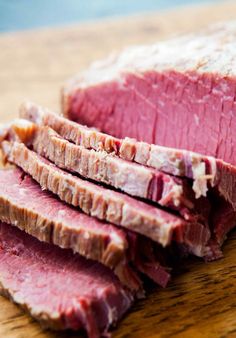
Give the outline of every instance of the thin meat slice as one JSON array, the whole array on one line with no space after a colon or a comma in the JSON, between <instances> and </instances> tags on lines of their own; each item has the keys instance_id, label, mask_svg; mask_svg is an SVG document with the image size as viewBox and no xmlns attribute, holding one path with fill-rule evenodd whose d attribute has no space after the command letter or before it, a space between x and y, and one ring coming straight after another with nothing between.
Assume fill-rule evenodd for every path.
<instances>
[{"instance_id":1,"label":"thin meat slice","mask_svg":"<svg viewBox=\"0 0 236 338\"><path fill-rule=\"evenodd\" d=\"M25 102L21 107L20 111L21 117L38 124L48 126L55 130L62 137L76 144L81 145L88 149L101 150L113 154L126 160L131 161L160 170L161 171L177 176L190 178L193 182L193 188L196 198L202 196L206 196L208 190L212 187L217 187L220 194L224 196L227 201L231 203L236 211L236 178L236 171L235 167L225 162L210 156L205 156L201 154L181 149L164 147L159 145L142 142L130 138L120 139L74 122L67 119L35 104L30 102ZM190 190L188 189L187 195L191 194Z\"/></svg>"},{"instance_id":2,"label":"thin meat slice","mask_svg":"<svg viewBox=\"0 0 236 338\"><path fill-rule=\"evenodd\" d=\"M64 248L69 248L79 253L87 258L95 260L102 263L112 269L119 277L123 284L128 286L131 289L138 290L142 290L142 283L135 271L129 265L127 254L128 246L127 236L125 232L107 223L101 222L65 204L50 194L40 189L39 185L28 176L18 169L0 170L0 220L7 223L12 224L32 235L42 241L54 244Z\"/></svg>"},{"instance_id":3,"label":"thin meat slice","mask_svg":"<svg viewBox=\"0 0 236 338\"><path fill-rule=\"evenodd\" d=\"M39 183L43 190L47 189L60 197L60 199L76 207L78 207L86 213L97 218L137 231L145 227L151 230L158 225L157 219L158 213L158 209L143 202L139 201L121 193L102 187L73 175L62 170L55 165L29 149L23 143L3 141L2 147L5 158L10 162L22 168L24 172L30 175ZM150 232L148 237L156 236Z\"/></svg>"},{"instance_id":4,"label":"thin meat slice","mask_svg":"<svg viewBox=\"0 0 236 338\"><path fill-rule=\"evenodd\" d=\"M207 193L210 189L215 187L219 193L221 195L231 204L234 210L236 210L236 195L235 191L236 185L236 167L219 159L209 156L205 156L198 153L180 149L163 147L158 145L151 145L131 139L126 138L122 142L120 149L120 155L123 159L134 161L138 163L152 167L170 174L189 178L193 180L193 188L196 198L207 195Z\"/></svg>"},{"instance_id":5,"label":"thin meat slice","mask_svg":"<svg viewBox=\"0 0 236 338\"><path fill-rule=\"evenodd\" d=\"M133 161L137 158L145 158L142 153L147 155L152 150L152 159L160 160L163 165L159 168L165 171L164 162L167 169L173 174L185 175L193 178L191 170L194 172L195 181L194 182L194 188L198 186L203 187L206 182L212 178L212 175L202 174L202 168L208 170L214 168L214 159L206 161L206 157L199 154L147 144L128 139L122 140L115 139L115 142L106 142L106 136L110 139L109 135L102 134L93 130L77 124L44 109L31 103L27 103L22 106L21 111L21 115L32 122L36 122L40 125L49 125L57 130L60 134L76 143L77 136L77 143L82 144L89 149L93 149L100 150L91 144L98 144L98 142L92 142L90 136L93 134L97 135L96 139L104 140L100 142L101 150L107 144L117 144L113 148L113 153L119 156L125 156L129 161ZM216 221L217 218L213 215L209 221L210 215L215 213L211 209L211 205L215 205L207 198L194 198L192 189L188 189L185 193L194 205L193 209L186 208L181 210L181 214L188 220L194 219L206 225L211 227L213 237L210 243L210 247L205 259L220 257L222 254L220 250L223 240L216 240L214 233L219 228ZM230 221L225 229L225 234L235 226L235 214L229 203L228 208L231 214ZM83 141L82 143L78 140L86 140L86 137L91 140L87 142ZM214 195L222 195L219 191ZM227 177L228 173L225 174L221 177ZM222 168L227 168L225 163ZM109 152L109 147L105 150ZM218 167L218 176L219 174L219 165ZM222 199L223 204L226 202ZM83 135L80 139L79 135ZM144 164L148 165L145 161ZM35 133L37 128L35 127ZM221 184L218 188L222 186Z\"/></svg>"},{"instance_id":6,"label":"thin meat slice","mask_svg":"<svg viewBox=\"0 0 236 338\"><path fill-rule=\"evenodd\" d=\"M120 166L121 158L110 156L106 153L85 149L81 146L78 146L63 139L50 128L46 126L38 129L33 144L33 148L40 154L53 162L60 167L79 174L83 176L110 184L116 187L116 182L112 179L117 177L117 173ZM222 244L225 234L229 232L235 226L236 214L235 210L236 206L236 173L236 168L222 161L207 157L202 157L195 153L192 159L192 168L197 172L196 179L194 183L195 193L197 188L201 188L210 180L209 188L217 187L214 191L216 196L223 196L222 203L226 203L231 213L230 222L225 227L225 231L222 240L217 240L218 246ZM170 202L167 198L165 203L157 202L171 209L177 209L190 223L202 223L206 226L203 233L206 233L209 224L207 218L210 208L208 199L194 200L191 189L183 189L187 198L182 199L182 203L187 201L186 207L182 206L176 207L176 203ZM200 244L200 250L196 249L196 242L201 227L193 229L192 224L188 236L189 245L191 243L193 253L198 255L209 256L205 251ZM214 233L218 227L216 220L215 222L216 217L212 216L213 220L211 225ZM128 162L124 161L124 169L120 171L122 178ZM133 183L132 188L141 178L140 174ZM129 177L133 175L132 169L126 176L129 183ZM159 177L166 177L162 172L157 171ZM214 213L214 204L212 204L212 213ZM185 151L181 151L180 154L185 155ZM141 232L147 236L151 236L147 233ZM189 209L193 209L193 213L189 212ZM186 155L192 155L189 151ZM107 165L111 160L111 166ZM189 201L193 201L191 207ZM204 203L207 207L204 211ZM158 181L157 186L161 186ZM172 152L171 159L174 157ZM164 244L162 243L159 238L159 243ZM200 194L196 196L200 198ZM162 196L162 201L165 200ZM157 240L153 237L150 238ZM145 169L145 167L140 168Z\"/></svg>"},{"instance_id":7,"label":"thin meat slice","mask_svg":"<svg viewBox=\"0 0 236 338\"><path fill-rule=\"evenodd\" d=\"M0 222L0 293L9 298L26 310L45 327L60 330L70 329L75 330L85 329L89 338L99 338L102 334L106 334L108 329L117 323L131 306L134 299L132 293L123 287L112 271L101 264L84 258L70 250L61 249L51 244L43 243L13 226Z\"/></svg>"},{"instance_id":8,"label":"thin meat slice","mask_svg":"<svg viewBox=\"0 0 236 338\"><path fill-rule=\"evenodd\" d=\"M36 129L32 141L33 149L41 155L47 158L60 167L79 174L84 177L99 182L104 183L113 187L121 190L132 196L147 199L151 201L156 202L161 205L178 211L184 215L187 209L194 209L194 202L191 196L191 188L186 180L185 181L159 171L126 161L115 156L110 155L103 151L99 152L87 149L82 146L74 144L64 139L48 126L44 126Z\"/></svg>"},{"instance_id":9,"label":"thin meat slice","mask_svg":"<svg viewBox=\"0 0 236 338\"><path fill-rule=\"evenodd\" d=\"M108 134L103 133L93 128L88 128L87 126L76 123L64 117L34 103L29 101L25 101L20 107L20 117L41 126L47 126L51 128L57 132L61 137L85 148L90 149L98 150L103 150L108 153L112 153L116 155L119 155L122 140L114 137Z\"/></svg>"},{"instance_id":10,"label":"thin meat slice","mask_svg":"<svg viewBox=\"0 0 236 338\"><path fill-rule=\"evenodd\" d=\"M236 74L235 58L236 54L236 21L221 24L200 32L146 46L137 46L131 47L118 54L96 63L87 70L76 76L64 86L63 95L63 110L65 115L75 121L98 129L104 132L119 138L129 137L152 144L187 150L221 159L236 166L236 150L235 143L236 121L236 102L235 98Z\"/></svg>"},{"instance_id":11,"label":"thin meat slice","mask_svg":"<svg viewBox=\"0 0 236 338\"><path fill-rule=\"evenodd\" d=\"M16 153L12 149L12 154L9 153L10 149L10 145L5 143L5 152L15 163L19 165L41 183L43 188L47 187L62 198L73 203L78 206L83 206L84 201L76 202L83 186L81 198L85 196L84 191L88 192L90 187L91 194L86 194L86 200L88 199L89 205L83 207L85 212L91 212L92 209L97 210L96 217L100 214L101 217L107 217L114 222L118 215L122 218L119 224L128 229L139 233L148 237L164 246L170 244L173 239L181 243L185 243L191 248L192 252L199 256L204 256L205 247L210 235L209 230L201 224L196 222L186 222L181 218L156 207L154 207L139 201L133 200L127 196L111 192L105 194L105 190L86 181L84 181L60 170L47 161L38 156L34 153L29 151L22 145L17 145ZM100 202L104 210L108 210L107 215L111 212L111 216L104 216L100 209ZM106 205L112 198L114 202L110 205ZM15 154L19 154L18 161L15 160ZM37 190L38 195L42 196L38 188ZM97 193L98 199L94 199ZM65 194L62 192L66 189ZM63 187L62 191L58 191ZM138 213L135 212L139 209Z\"/></svg>"},{"instance_id":12,"label":"thin meat slice","mask_svg":"<svg viewBox=\"0 0 236 338\"><path fill-rule=\"evenodd\" d=\"M133 233L132 235L105 222L100 222L93 218L87 216L79 211L64 204L45 191L41 191L40 187L29 177L22 177L24 174L21 170L1 171L0 182L7 184L7 177L13 186L9 187L0 187L0 199L2 203L0 210L0 220L13 224L41 240L58 245L64 248L70 248L88 258L96 260L113 269L123 283L132 290L140 290L140 296L142 296L142 283L136 272L138 270L153 279L153 273L149 273L149 269L143 270L143 264L148 264L150 269L158 269L161 273L161 275L156 274L154 281L163 287L165 287L170 279L170 274L166 266L164 253L161 253L161 249L149 239ZM23 165L26 172L33 173L38 167L42 180L48 179L48 183L52 191L61 190L65 201L72 193L74 200L79 199L89 207L89 194L86 195L86 191L80 195L80 190L76 191L76 182L71 175L65 173L66 180L60 182L60 174L64 173L50 163L42 159L42 165L40 169L40 157L35 163L33 158L34 152L24 153L21 147L23 158L25 154L25 164L29 159L27 171L27 165ZM142 243L143 250L140 252L139 248L132 245L133 241ZM163 266L160 264L158 259L159 255L162 255ZM51 172L50 178L48 170L55 169L55 175ZM48 189L44 180L43 190ZM99 207L99 198L94 202ZM34 201L29 201L27 197L28 195ZM94 186L91 193L95 190ZM153 252L152 256L149 252Z\"/></svg>"}]
</instances>

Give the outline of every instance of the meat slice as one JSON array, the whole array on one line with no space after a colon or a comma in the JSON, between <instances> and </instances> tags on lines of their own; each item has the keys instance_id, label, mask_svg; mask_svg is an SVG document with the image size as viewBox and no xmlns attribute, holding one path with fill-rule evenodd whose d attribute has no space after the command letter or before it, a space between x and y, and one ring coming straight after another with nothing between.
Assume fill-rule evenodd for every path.
<instances>
[{"instance_id":1,"label":"meat slice","mask_svg":"<svg viewBox=\"0 0 236 338\"><path fill-rule=\"evenodd\" d=\"M61 249L51 244L43 243L14 227L0 222L0 294L6 296L25 309L44 326L58 330L70 329L74 330L85 329L89 338L97 338L106 333L110 326L115 324L133 304L133 294L123 287L112 271L101 264L84 258L70 250Z\"/></svg>"},{"instance_id":2,"label":"meat slice","mask_svg":"<svg viewBox=\"0 0 236 338\"><path fill-rule=\"evenodd\" d=\"M20 113L22 117L39 125L49 126L57 132L62 137L74 143L82 146L88 149L101 150L120 157L126 160L131 161L160 170L161 171L177 176L190 178L193 182L193 188L196 197L205 196L210 187L217 187L219 192L233 207L236 211L236 196L234 192L236 187L236 171L235 167L225 162L210 156L205 156L198 153L180 149L164 147L159 145L144 143L131 138L119 139L107 134L102 133L96 130L79 124L69 120L31 102L27 102L21 105ZM190 199L191 192L188 188L185 194L187 196L186 201ZM28 138L23 135L27 133L25 127L25 133L21 132L20 138ZM30 126L28 134L32 134L32 126ZM12 124L15 130L20 130L20 128Z\"/></svg>"},{"instance_id":3,"label":"meat slice","mask_svg":"<svg viewBox=\"0 0 236 338\"><path fill-rule=\"evenodd\" d=\"M165 254L157 245L150 240L137 234L126 232L107 223L98 221L81 213L81 212L64 204L45 191L41 191L38 185L21 171L14 171L0 171L0 183L7 182L7 177L12 184L10 188L1 186L0 191L0 198L2 205L0 208L0 219L8 223L12 223L41 240L58 245L64 248L72 248L74 252L78 252L88 258L96 260L104 264L114 270L124 285L135 291L140 291L138 295L142 296L142 283L136 272L137 270L145 274L164 288L170 279L170 273L166 267ZM60 171L44 160L40 169L40 161L33 161L33 153L28 153L28 160L26 151L22 156L26 155L25 162L29 160L28 164L30 169L26 172L33 170L41 169L42 179L49 179L48 183L52 190L62 189L62 193L66 200L76 186L69 186L72 181L72 185L76 182L71 175L65 173L66 181L60 181ZM50 168L57 170L56 175L51 172L51 177L47 176L47 170ZM143 248L141 253L138 246L133 246L134 241L140 244ZM87 198L84 193L80 197L80 201ZM73 199L79 198L79 190L77 195L75 192ZM99 197L95 202L99 209ZM162 257L163 267L159 261L159 257ZM33 201L29 201L27 196L31 196ZM155 269L156 275L152 274ZM41 187L45 190L47 186ZM42 208L45 202L47 205ZM19 192L22 198L18 196ZM88 199L86 203L90 203Z\"/></svg>"},{"instance_id":4,"label":"meat slice","mask_svg":"<svg viewBox=\"0 0 236 338\"><path fill-rule=\"evenodd\" d=\"M18 169L0 170L0 220L9 224L12 224L32 235L42 241L54 244L64 248L69 248L79 253L87 258L95 260L102 263L112 269L119 277L123 284L134 290L142 290L142 285L141 281L134 270L128 265L128 240L125 232L107 223L101 222L94 218L90 217L75 209L63 203L52 195L40 189L39 185L28 176Z\"/></svg>"},{"instance_id":5,"label":"meat slice","mask_svg":"<svg viewBox=\"0 0 236 338\"><path fill-rule=\"evenodd\" d=\"M57 132L61 137L74 143L82 146L87 149L102 150L112 154L119 155L122 140L114 137L108 134L103 133L93 128L89 128L84 125L79 124L72 121L64 117L34 103L29 101L27 101L21 104L19 112L21 118L32 122L40 126L47 126L51 128ZM14 129L14 122L13 127Z\"/></svg>"},{"instance_id":6,"label":"meat slice","mask_svg":"<svg viewBox=\"0 0 236 338\"><path fill-rule=\"evenodd\" d=\"M179 179L159 171L132 163L111 155L103 151L99 152L87 149L82 146L71 143L61 137L53 130L47 126L42 127L36 128L32 138L32 144L33 148L36 152L50 160L60 167L79 174L84 177L99 182L104 183L127 193L132 196L148 199L161 205L172 209L177 210L185 216L186 209L194 209L194 203L191 197L192 194L190 184L185 180ZM186 217L189 217L188 212Z\"/></svg>"},{"instance_id":7,"label":"meat slice","mask_svg":"<svg viewBox=\"0 0 236 338\"><path fill-rule=\"evenodd\" d=\"M124 227L146 236L166 247L173 239L180 243L184 243L189 246L190 251L199 256L204 256L206 246L210 236L208 228L196 221L188 222L179 217L160 209L131 198L120 193L97 186L90 182L81 179L65 172L54 166L54 165L28 149L22 144L5 142L3 145L3 150L10 161L20 166L36 180L39 182L43 189L48 189L60 196L59 197L67 202L79 207L87 213L102 219L106 219ZM1 187L0 189L0 196L1 198ZM37 191L40 194L39 188ZM3 195L5 190L2 190Z\"/></svg>"},{"instance_id":8,"label":"meat slice","mask_svg":"<svg viewBox=\"0 0 236 338\"><path fill-rule=\"evenodd\" d=\"M160 169L168 171L173 174L177 174L189 177L195 180L193 186L198 199L194 198L193 193L191 189L185 190L185 194L192 203L193 207L185 208L176 208L189 222L195 220L211 228L212 238L207 247L207 254L204 249L205 259L209 260L217 258L222 256L220 249L226 235L236 225L236 214L234 210L234 190L227 186L231 184L234 173L234 167L222 161L202 155L188 151L168 148L136 141L127 138L123 140L116 139L68 120L36 105L32 103L26 103L21 108L21 116L37 124L28 128L25 128L25 133L31 135L28 139L32 138L37 131L37 126L46 126L47 134L56 135L48 126L55 128L60 134L60 136L68 139L75 143L82 144L87 149L105 149L107 153L111 152L130 161L143 161L143 164L148 165L144 160L151 154L153 163L159 165ZM202 194L206 195L208 190L212 196L212 190L214 191L214 199L218 196L223 196L218 204L226 205L227 210L227 226L225 226L223 232L223 224L217 221L220 219L218 211L214 216L214 203L212 203L212 198L198 198ZM22 130L18 126L18 132ZM194 249L192 252L200 252ZM218 189L211 189L215 186ZM53 160L56 156L53 150L54 155ZM101 141L92 141L94 139ZM108 144L112 144L109 148Z\"/></svg>"},{"instance_id":9,"label":"meat slice","mask_svg":"<svg viewBox=\"0 0 236 338\"><path fill-rule=\"evenodd\" d=\"M65 85L63 92L63 109L64 115L77 122L97 128L104 132L120 138L129 137L152 144L193 151L220 159L236 166L236 148L235 143L236 121L236 103L235 99L236 77L236 22L231 22L218 25L194 35L189 35L147 46L140 46L128 48L119 54L94 64L86 71L75 77Z\"/></svg>"}]
</instances>

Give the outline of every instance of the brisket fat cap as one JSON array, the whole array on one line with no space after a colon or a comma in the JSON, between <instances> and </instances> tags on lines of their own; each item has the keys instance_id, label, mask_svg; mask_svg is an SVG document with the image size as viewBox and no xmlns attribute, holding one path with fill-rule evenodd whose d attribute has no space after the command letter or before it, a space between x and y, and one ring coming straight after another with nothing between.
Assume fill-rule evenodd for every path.
<instances>
[{"instance_id":1,"label":"brisket fat cap","mask_svg":"<svg viewBox=\"0 0 236 338\"><path fill-rule=\"evenodd\" d=\"M19 305L28 310L30 314L45 326L55 329L68 329L77 330L82 328L87 331L89 338L98 338L120 319L130 307L133 301L133 297L130 291L123 287L113 272L101 264L88 260L77 254L73 254L72 250L61 249L53 245L41 242L20 230L10 225L0 223L0 277L1 293L10 298Z\"/></svg>"}]
</instances>

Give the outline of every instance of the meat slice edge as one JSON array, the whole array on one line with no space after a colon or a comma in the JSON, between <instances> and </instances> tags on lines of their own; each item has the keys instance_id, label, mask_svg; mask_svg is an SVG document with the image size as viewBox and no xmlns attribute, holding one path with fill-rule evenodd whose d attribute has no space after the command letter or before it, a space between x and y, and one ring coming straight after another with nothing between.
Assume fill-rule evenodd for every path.
<instances>
[{"instance_id":1,"label":"meat slice edge","mask_svg":"<svg viewBox=\"0 0 236 338\"><path fill-rule=\"evenodd\" d=\"M64 201L76 207L79 207L86 213L109 222L126 227L131 230L135 230L144 227L148 224L152 227L157 226L156 219L159 210L155 207L134 199L126 195L97 185L91 182L83 180L64 171L54 165L36 153L30 150L23 143L3 141L2 146L3 152L8 161L17 165L34 178L41 185L42 189L47 189L59 196ZM148 237L152 237L152 233L148 233Z\"/></svg>"},{"instance_id":2,"label":"meat slice edge","mask_svg":"<svg viewBox=\"0 0 236 338\"><path fill-rule=\"evenodd\" d=\"M234 191L230 186L235 185L236 170L235 167L223 161L210 156L205 156L201 154L181 149L164 147L159 145L142 142L127 137L124 139L119 139L112 136L87 127L69 120L31 102L27 102L21 105L20 112L20 116L39 125L48 126L55 130L60 136L70 141L89 149L93 149L99 151L104 151L110 154L114 154L126 160L131 161L177 176L189 178L193 180L193 189L197 199L201 196L206 196L209 187L217 186L220 193L226 200L230 202L236 211L236 197ZM186 199L186 206L190 202Z\"/></svg>"},{"instance_id":3,"label":"meat slice edge","mask_svg":"<svg viewBox=\"0 0 236 338\"><path fill-rule=\"evenodd\" d=\"M121 145L121 140L113 138L113 137L74 123L60 116L30 102L26 102L20 106L20 114L23 118L33 122L38 126L46 126L49 133L50 128L56 132L54 136L60 136L66 140L72 141L78 146L77 149L82 159L93 157L93 160L101 164L107 171L110 170L111 172L109 177L104 177L100 175L99 179L106 183L112 185L116 188L120 189L129 194L136 197L145 198L158 203L163 206L177 210L183 213L188 209L194 209L193 200L188 197L188 193L191 189L186 180L182 180L155 170L145 168L141 166L133 165L122 160L118 160L117 157L111 157L110 154L119 155L119 148ZM88 152L86 149L101 150L100 154L92 152ZM136 181L136 185L131 179L132 175ZM106 166L102 162L104 161L108 162ZM123 171L123 177L119 177ZM97 179L94 175L91 179ZM108 152L109 156L105 156Z\"/></svg>"},{"instance_id":4,"label":"meat slice edge","mask_svg":"<svg viewBox=\"0 0 236 338\"><path fill-rule=\"evenodd\" d=\"M157 208L153 208L147 205L145 208L153 210L155 217L151 223L146 222L145 227L132 227L132 230L136 231L143 235L151 238L161 244L165 246L171 242L171 238L173 235L175 239L180 242L186 242L192 249L194 253L200 256L204 256L204 247L209 237L209 230L199 223L195 222L186 222L182 219L176 216ZM62 168L69 168L62 163L62 158L66 159L65 158L65 153L58 154L55 156L55 151L49 151L50 156L45 155L45 150L47 153L47 149L39 145L43 151L43 155L40 149L37 149L39 154L49 157L50 161L55 161L58 166ZM192 226L195 230L194 232L197 236L193 238L191 235L191 230ZM72 161L75 161L76 158L73 154ZM57 159L60 158L59 163L58 163ZM125 224L126 227L129 224ZM194 248L197 247L197 250ZM62 148L62 152L64 151Z\"/></svg>"},{"instance_id":5,"label":"meat slice edge","mask_svg":"<svg viewBox=\"0 0 236 338\"><path fill-rule=\"evenodd\" d=\"M19 169L0 170L0 220L9 224L12 224L40 240L60 246L62 248L69 248L87 258L100 262L113 270L119 277L123 284L133 290L140 290L140 296L142 293L142 283L136 272L130 267L127 254L128 246L127 236L125 232L110 224L96 220L65 204L46 191L42 191L39 185L23 172Z\"/></svg>"},{"instance_id":6,"label":"meat slice edge","mask_svg":"<svg viewBox=\"0 0 236 338\"><path fill-rule=\"evenodd\" d=\"M29 106L33 109L33 113L31 110L32 109L24 110L24 117L28 118L30 120L35 122L36 120L38 121L40 117L42 121L43 116L46 117L44 116L48 117L48 113L51 116L53 121L56 119L57 122L57 118L55 114L42 110L44 111L39 111L39 107L34 105L33 106ZM198 210L202 210L201 211L207 207L203 204L209 203L207 199L204 201L196 200L199 202L195 205L195 209L198 208ZM232 228L234 227L234 221L235 217L233 213L234 212L231 212L230 221L228 224L226 232ZM222 240L220 241L217 240L217 243L214 244L214 248L215 247L222 244ZM194 250L195 253L198 252L198 254L202 255L199 250ZM67 121L63 118L62 119L64 122L65 120L65 125L67 125ZM215 226L217 230L217 224L216 223L212 225ZM75 133L76 135L77 130L76 126L75 129ZM220 248L219 247L217 252L219 253L220 252ZM205 222L208 227L208 224L209 223ZM58 121L61 123L61 120ZM35 130L36 130L37 133L37 127ZM213 254L214 258L216 255L214 255ZM217 255L218 256L220 256L219 255L218 253ZM39 124L41 123L39 122L38 122ZM28 139L30 139L29 136ZM208 215L205 216L208 217ZM215 231L213 230L212 230L213 232ZM208 253L207 256L209 256ZM33 137L32 135L31 138ZM221 232L222 234L222 229ZM209 254L212 255L211 253ZM38 115L39 113L39 117Z\"/></svg>"}]
</instances>

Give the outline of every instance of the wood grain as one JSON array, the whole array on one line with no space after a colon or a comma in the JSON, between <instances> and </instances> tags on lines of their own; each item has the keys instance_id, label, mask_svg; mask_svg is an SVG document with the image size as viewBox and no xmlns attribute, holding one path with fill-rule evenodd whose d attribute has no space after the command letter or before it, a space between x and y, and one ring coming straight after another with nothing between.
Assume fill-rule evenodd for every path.
<instances>
[{"instance_id":1,"label":"wood grain","mask_svg":"<svg viewBox=\"0 0 236 338\"><path fill-rule=\"evenodd\" d=\"M232 1L210 6L182 8L174 11L158 13L80 25L57 29L46 29L32 32L4 34L0 35L0 90L1 94L0 107L1 122L5 122L16 116L19 103L25 97L59 111L59 90L65 79L85 67L92 61L104 56L114 50L118 50L130 44L145 43L153 42L181 32L188 32L203 28L209 23L230 19L236 19L236 2ZM217 262L205 264L195 258L184 263L168 288L164 290L158 288L150 293L146 300L138 302L132 311L122 322L114 332L114 337L119 338L140 337L144 338L161 337L175 337L179 338L198 337L236 337L236 233L233 233L224 248L225 258ZM78 334L64 333L60 334L42 330L38 324L16 306L4 298L0 298L0 337L9 338L52 338L79 337Z\"/></svg>"}]
</instances>

